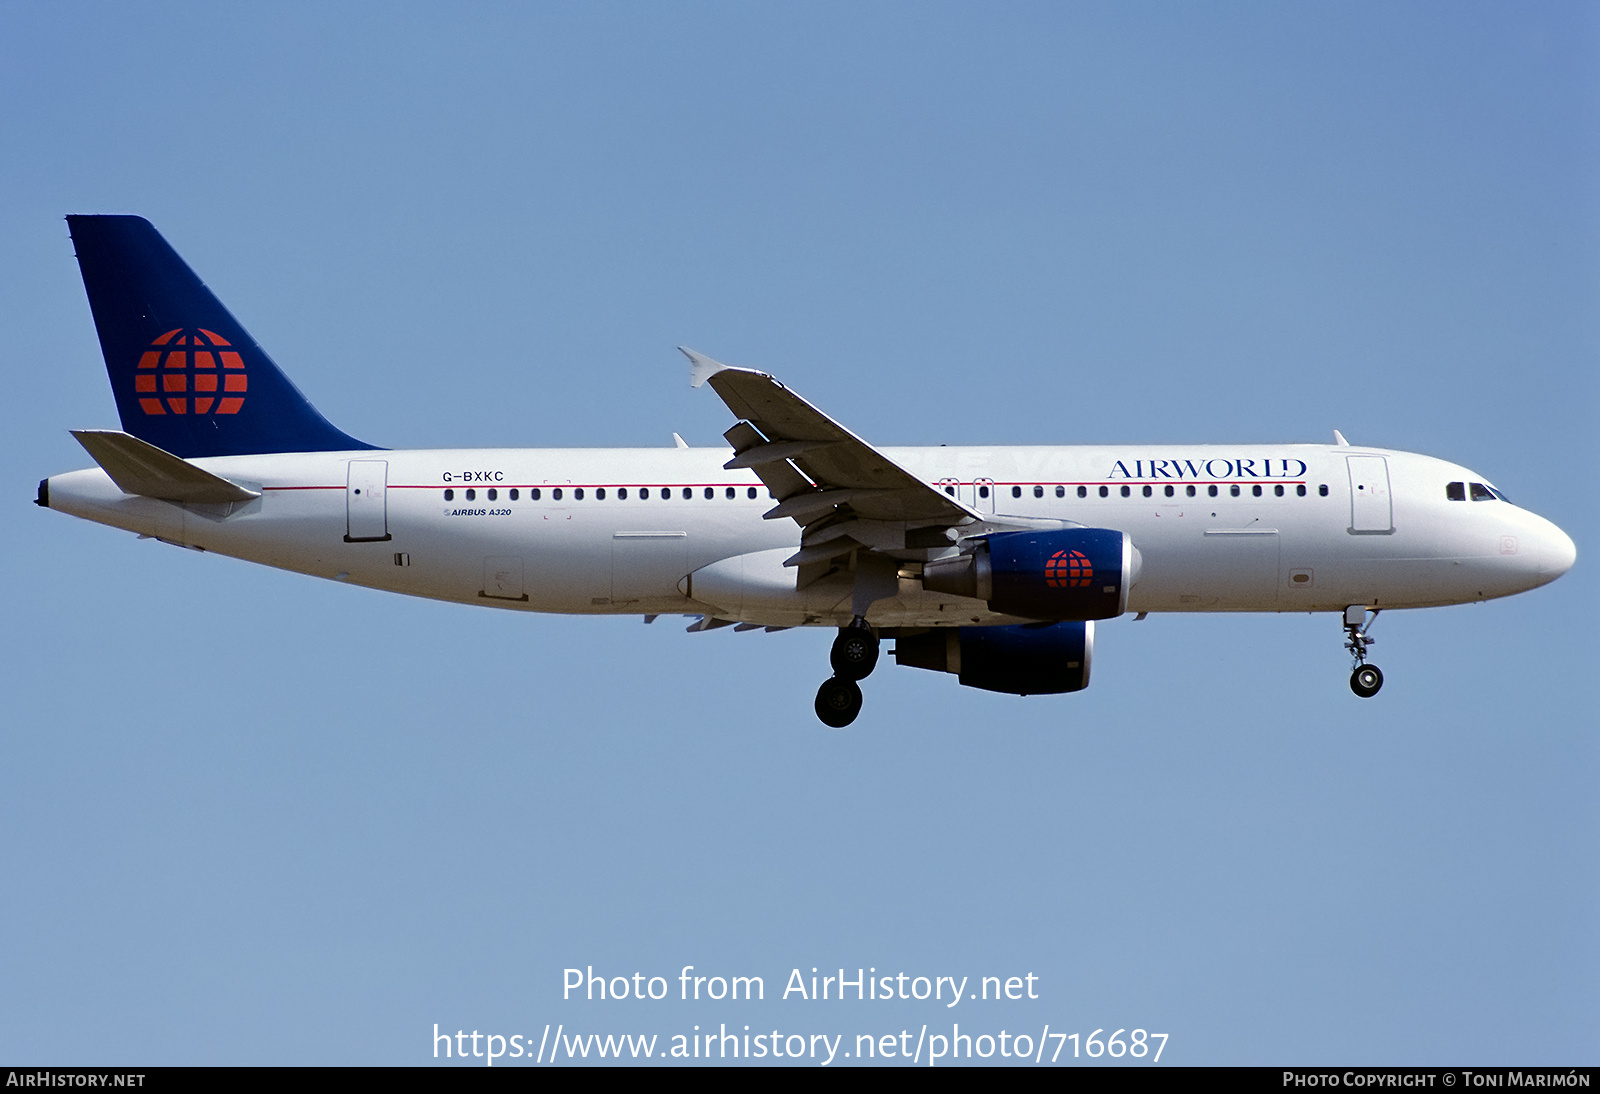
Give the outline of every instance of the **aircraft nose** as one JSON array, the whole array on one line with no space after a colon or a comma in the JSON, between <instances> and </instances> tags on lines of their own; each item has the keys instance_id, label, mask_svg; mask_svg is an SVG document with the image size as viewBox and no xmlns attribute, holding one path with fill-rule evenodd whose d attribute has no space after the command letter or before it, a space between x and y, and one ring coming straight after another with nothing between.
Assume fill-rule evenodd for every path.
<instances>
[{"instance_id":1,"label":"aircraft nose","mask_svg":"<svg viewBox=\"0 0 1600 1094\"><path fill-rule=\"evenodd\" d=\"M1549 539L1545 551L1545 563L1552 578L1560 576L1572 567L1576 559L1576 547L1574 541L1560 528L1551 523Z\"/></svg>"},{"instance_id":2,"label":"aircraft nose","mask_svg":"<svg viewBox=\"0 0 1600 1094\"><path fill-rule=\"evenodd\" d=\"M1553 581L1572 567L1576 558L1576 547L1572 539L1561 529L1546 519L1528 514L1532 517L1531 526L1524 525L1522 535L1524 560L1520 567L1529 579L1540 585Z\"/></svg>"}]
</instances>

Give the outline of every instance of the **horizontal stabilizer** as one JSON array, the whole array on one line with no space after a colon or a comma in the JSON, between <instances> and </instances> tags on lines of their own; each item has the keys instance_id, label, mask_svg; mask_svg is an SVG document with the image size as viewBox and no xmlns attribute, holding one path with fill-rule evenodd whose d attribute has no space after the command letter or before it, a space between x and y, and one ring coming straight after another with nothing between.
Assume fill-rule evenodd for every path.
<instances>
[{"instance_id":1,"label":"horizontal stabilizer","mask_svg":"<svg viewBox=\"0 0 1600 1094\"><path fill-rule=\"evenodd\" d=\"M71 433L124 493L177 502L220 503L246 501L260 496L260 491L252 491L202 469L162 449L123 432L76 430Z\"/></svg>"}]
</instances>

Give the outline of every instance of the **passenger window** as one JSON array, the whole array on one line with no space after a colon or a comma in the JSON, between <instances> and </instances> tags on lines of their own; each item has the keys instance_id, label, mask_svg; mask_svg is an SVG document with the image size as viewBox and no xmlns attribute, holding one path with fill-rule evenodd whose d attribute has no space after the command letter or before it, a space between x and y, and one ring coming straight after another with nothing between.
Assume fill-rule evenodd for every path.
<instances>
[{"instance_id":1,"label":"passenger window","mask_svg":"<svg viewBox=\"0 0 1600 1094\"><path fill-rule=\"evenodd\" d=\"M1149 485L1143 486L1142 492L1144 497L1151 497L1153 493L1153 488Z\"/></svg>"},{"instance_id":2,"label":"passenger window","mask_svg":"<svg viewBox=\"0 0 1600 1094\"><path fill-rule=\"evenodd\" d=\"M757 498L758 494L756 487L749 487L747 490L747 497L752 500Z\"/></svg>"},{"instance_id":3,"label":"passenger window","mask_svg":"<svg viewBox=\"0 0 1600 1094\"><path fill-rule=\"evenodd\" d=\"M487 500L492 501L497 500L497 488L489 488L487 492Z\"/></svg>"},{"instance_id":4,"label":"passenger window","mask_svg":"<svg viewBox=\"0 0 1600 1094\"><path fill-rule=\"evenodd\" d=\"M1446 494L1447 500L1456 501L1464 501L1466 497L1465 492L1465 483L1458 481L1447 483L1446 490Z\"/></svg>"},{"instance_id":5,"label":"passenger window","mask_svg":"<svg viewBox=\"0 0 1600 1094\"><path fill-rule=\"evenodd\" d=\"M693 495L692 487L684 487L682 490L682 496L683 500L691 500Z\"/></svg>"},{"instance_id":6,"label":"passenger window","mask_svg":"<svg viewBox=\"0 0 1600 1094\"><path fill-rule=\"evenodd\" d=\"M511 501L515 501L519 500L519 492L518 488L512 488L509 492L509 497Z\"/></svg>"},{"instance_id":7,"label":"passenger window","mask_svg":"<svg viewBox=\"0 0 1600 1094\"><path fill-rule=\"evenodd\" d=\"M471 501L476 499L476 491L472 488L466 489L465 496L466 500Z\"/></svg>"},{"instance_id":8,"label":"passenger window","mask_svg":"<svg viewBox=\"0 0 1600 1094\"><path fill-rule=\"evenodd\" d=\"M559 501L563 499L563 489L558 487L553 489L552 495L553 500Z\"/></svg>"},{"instance_id":9,"label":"passenger window","mask_svg":"<svg viewBox=\"0 0 1600 1094\"><path fill-rule=\"evenodd\" d=\"M726 499L731 500L736 497L736 489L730 486L725 489L725 495Z\"/></svg>"},{"instance_id":10,"label":"passenger window","mask_svg":"<svg viewBox=\"0 0 1600 1094\"><path fill-rule=\"evenodd\" d=\"M1077 489L1077 496L1080 498L1086 498L1088 492L1086 486L1079 486Z\"/></svg>"},{"instance_id":11,"label":"passenger window","mask_svg":"<svg viewBox=\"0 0 1600 1094\"><path fill-rule=\"evenodd\" d=\"M625 487L619 487L617 490L617 498L620 500L626 500L628 496L628 489Z\"/></svg>"},{"instance_id":12,"label":"passenger window","mask_svg":"<svg viewBox=\"0 0 1600 1094\"><path fill-rule=\"evenodd\" d=\"M1058 498L1065 498L1065 487L1060 485L1055 487L1055 496ZM1082 496L1083 488L1080 487L1080 496Z\"/></svg>"},{"instance_id":13,"label":"passenger window","mask_svg":"<svg viewBox=\"0 0 1600 1094\"><path fill-rule=\"evenodd\" d=\"M1099 486L1099 497L1105 498L1109 496L1109 488L1106 486Z\"/></svg>"},{"instance_id":14,"label":"passenger window","mask_svg":"<svg viewBox=\"0 0 1600 1094\"><path fill-rule=\"evenodd\" d=\"M1240 496L1241 492L1240 486L1238 484L1230 485L1230 495L1234 497Z\"/></svg>"},{"instance_id":15,"label":"passenger window","mask_svg":"<svg viewBox=\"0 0 1600 1094\"><path fill-rule=\"evenodd\" d=\"M1171 485L1164 486L1164 495L1167 497L1173 497L1175 494L1175 488Z\"/></svg>"},{"instance_id":16,"label":"passenger window","mask_svg":"<svg viewBox=\"0 0 1600 1094\"><path fill-rule=\"evenodd\" d=\"M444 500L449 501L454 500L454 490L448 488L444 490Z\"/></svg>"},{"instance_id":17,"label":"passenger window","mask_svg":"<svg viewBox=\"0 0 1600 1094\"><path fill-rule=\"evenodd\" d=\"M542 493L540 488L532 488L530 491L530 499L536 501L541 500Z\"/></svg>"},{"instance_id":18,"label":"passenger window","mask_svg":"<svg viewBox=\"0 0 1600 1094\"><path fill-rule=\"evenodd\" d=\"M946 494L953 497L955 494L955 487L951 485L945 485L943 488Z\"/></svg>"},{"instance_id":19,"label":"passenger window","mask_svg":"<svg viewBox=\"0 0 1600 1094\"><path fill-rule=\"evenodd\" d=\"M979 487L978 492L979 497L985 499L989 498L990 494L989 487L985 485Z\"/></svg>"},{"instance_id":20,"label":"passenger window","mask_svg":"<svg viewBox=\"0 0 1600 1094\"><path fill-rule=\"evenodd\" d=\"M1214 497L1218 496L1218 486L1214 484L1208 487L1208 494L1210 497Z\"/></svg>"},{"instance_id":21,"label":"passenger window","mask_svg":"<svg viewBox=\"0 0 1600 1094\"><path fill-rule=\"evenodd\" d=\"M1321 484L1318 488L1319 496L1328 497L1329 490L1327 484Z\"/></svg>"},{"instance_id":22,"label":"passenger window","mask_svg":"<svg viewBox=\"0 0 1600 1094\"><path fill-rule=\"evenodd\" d=\"M1303 497L1307 495L1307 490L1305 484L1299 484L1296 488L1297 496Z\"/></svg>"},{"instance_id":23,"label":"passenger window","mask_svg":"<svg viewBox=\"0 0 1600 1094\"><path fill-rule=\"evenodd\" d=\"M1275 496L1282 497L1285 493L1283 485L1275 485L1274 490Z\"/></svg>"},{"instance_id":24,"label":"passenger window","mask_svg":"<svg viewBox=\"0 0 1600 1094\"><path fill-rule=\"evenodd\" d=\"M584 500L585 494L584 488L574 488L574 500Z\"/></svg>"},{"instance_id":25,"label":"passenger window","mask_svg":"<svg viewBox=\"0 0 1600 1094\"><path fill-rule=\"evenodd\" d=\"M711 501L714 497L714 488L708 486L704 488L704 498Z\"/></svg>"},{"instance_id":26,"label":"passenger window","mask_svg":"<svg viewBox=\"0 0 1600 1094\"><path fill-rule=\"evenodd\" d=\"M1131 496L1131 488L1125 485L1121 487L1120 492L1122 497L1126 498Z\"/></svg>"},{"instance_id":27,"label":"passenger window","mask_svg":"<svg viewBox=\"0 0 1600 1094\"><path fill-rule=\"evenodd\" d=\"M1020 498L1022 493L1020 486L1014 486L1011 488L1012 498Z\"/></svg>"},{"instance_id":28,"label":"passenger window","mask_svg":"<svg viewBox=\"0 0 1600 1094\"><path fill-rule=\"evenodd\" d=\"M648 500L650 496L650 491L648 487L640 487L639 492L639 500Z\"/></svg>"},{"instance_id":29,"label":"passenger window","mask_svg":"<svg viewBox=\"0 0 1600 1094\"><path fill-rule=\"evenodd\" d=\"M1475 502L1480 501L1495 500L1494 494L1488 487L1481 483L1474 482L1470 484L1471 500Z\"/></svg>"},{"instance_id":30,"label":"passenger window","mask_svg":"<svg viewBox=\"0 0 1600 1094\"><path fill-rule=\"evenodd\" d=\"M1252 486L1252 495L1256 497L1262 496L1263 491L1261 485L1257 484Z\"/></svg>"},{"instance_id":31,"label":"passenger window","mask_svg":"<svg viewBox=\"0 0 1600 1094\"><path fill-rule=\"evenodd\" d=\"M595 492L596 500L605 500L606 496L606 489L602 487L601 488L597 488Z\"/></svg>"},{"instance_id":32,"label":"passenger window","mask_svg":"<svg viewBox=\"0 0 1600 1094\"><path fill-rule=\"evenodd\" d=\"M1033 496L1036 498L1042 498L1044 495L1044 490L1042 486L1036 486L1033 487Z\"/></svg>"},{"instance_id":33,"label":"passenger window","mask_svg":"<svg viewBox=\"0 0 1600 1094\"><path fill-rule=\"evenodd\" d=\"M1195 486L1191 484L1186 486L1186 496L1191 497L1195 497L1197 492Z\"/></svg>"}]
</instances>

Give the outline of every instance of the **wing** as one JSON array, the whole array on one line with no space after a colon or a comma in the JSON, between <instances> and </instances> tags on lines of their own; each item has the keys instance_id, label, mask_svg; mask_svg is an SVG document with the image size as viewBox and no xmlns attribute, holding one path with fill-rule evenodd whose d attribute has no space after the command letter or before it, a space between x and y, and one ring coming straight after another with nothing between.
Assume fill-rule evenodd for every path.
<instances>
[{"instance_id":1,"label":"wing","mask_svg":"<svg viewBox=\"0 0 1600 1094\"><path fill-rule=\"evenodd\" d=\"M980 521L979 514L903 468L766 373L723 365L684 347L695 387L708 382L740 421L724 434L736 454L724 467L752 469L779 502L763 516L767 519L792 518L803 527L801 549L785 563L802 568L802 587L831 570L833 561L858 550L899 558L923 558L928 549L948 549L957 537L956 528Z\"/></svg>"}]
</instances>

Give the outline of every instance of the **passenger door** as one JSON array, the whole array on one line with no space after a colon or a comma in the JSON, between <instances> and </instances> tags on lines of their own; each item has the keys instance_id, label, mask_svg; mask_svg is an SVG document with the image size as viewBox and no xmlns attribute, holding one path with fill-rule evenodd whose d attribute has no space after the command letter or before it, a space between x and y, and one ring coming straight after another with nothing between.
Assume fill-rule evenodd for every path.
<instances>
[{"instance_id":1,"label":"passenger door","mask_svg":"<svg viewBox=\"0 0 1600 1094\"><path fill-rule=\"evenodd\" d=\"M1379 456L1349 456L1347 460L1349 472L1351 496L1351 519L1350 532L1357 534L1387 534L1393 532L1392 501L1386 458Z\"/></svg>"},{"instance_id":2,"label":"passenger door","mask_svg":"<svg viewBox=\"0 0 1600 1094\"><path fill-rule=\"evenodd\" d=\"M364 542L387 541L392 538L387 529L386 494L387 460L353 460L348 464L347 481L347 531L344 538L346 542Z\"/></svg>"}]
</instances>

